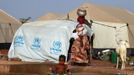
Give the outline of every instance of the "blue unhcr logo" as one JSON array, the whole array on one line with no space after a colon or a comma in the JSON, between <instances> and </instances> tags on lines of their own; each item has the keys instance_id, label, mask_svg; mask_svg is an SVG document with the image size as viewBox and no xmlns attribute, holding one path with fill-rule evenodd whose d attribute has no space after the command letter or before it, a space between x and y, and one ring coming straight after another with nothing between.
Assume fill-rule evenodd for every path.
<instances>
[{"instance_id":1,"label":"blue unhcr logo","mask_svg":"<svg viewBox=\"0 0 134 75\"><path fill-rule=\"evenodd\" d=\"M54 47L50 48L50 53L53 54L57 55L58 54L61 52L61 49L60 49L62 45L60 41L53 41L53 46Z\"/></svg>"},{"instance_id":2,"label":"blue unhcr logo","mask_svg":"<svg viewBox=\"0 0 134 75\"><path fill-rule=\"evenodd\" d=\"M19 46L19 47L23 46L24 42L24 37L20 35L21 36L16 36L14 44L16 45L14 46Z\"/></svg>"},{"instance_id":3,"label":"blue unhcr logo","mask_svg":"<svg viewBox=\"0 0 134 75\"><path fill-rule=\"evenodd\" d=\"M33 40L31 48L34 50L39 50L41 46L41 39L36 37L37 38L33 38L35 39Z\"/></svg>"}]
</instances>

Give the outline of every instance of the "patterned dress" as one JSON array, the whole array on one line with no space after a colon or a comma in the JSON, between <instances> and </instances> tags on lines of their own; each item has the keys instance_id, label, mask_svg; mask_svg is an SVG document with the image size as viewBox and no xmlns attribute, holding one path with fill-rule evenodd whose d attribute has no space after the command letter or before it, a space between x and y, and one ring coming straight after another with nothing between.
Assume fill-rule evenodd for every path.
<instances>
[{"instance_id":1,"label":"patterned dress","mask_svg":"<svg viewBox=\"0 0 134 75\"><path fill-rule=\"evenodd\" d=\"M76 39L73 43L71 50L71 62L84 63L88 63L88 59L89 60L87 53L88 55L87 51L88 52L87 50L91 49L89 47L89 43L88 38L85 34L84 36L78 36L80 37ZM84 42L83 43L83 41L84 41Z\"/></svg>"}]
</instances>

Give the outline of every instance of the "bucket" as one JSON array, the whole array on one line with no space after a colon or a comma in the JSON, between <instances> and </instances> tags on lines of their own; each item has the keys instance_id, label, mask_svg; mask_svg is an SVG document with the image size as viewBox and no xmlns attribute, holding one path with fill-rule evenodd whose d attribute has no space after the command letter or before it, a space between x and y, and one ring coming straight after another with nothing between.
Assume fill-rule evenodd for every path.
<instances>
[{"instance_id":1,"label":"bucket","mask_svg":"<svg viewBox=\"0 0 134 75\"><path fill-rule=\"evenodd\" d=\"M118 63L117 62L117 53L113 51L111 54L111 62L114 64Z\"/></svg>"}]
</instances>

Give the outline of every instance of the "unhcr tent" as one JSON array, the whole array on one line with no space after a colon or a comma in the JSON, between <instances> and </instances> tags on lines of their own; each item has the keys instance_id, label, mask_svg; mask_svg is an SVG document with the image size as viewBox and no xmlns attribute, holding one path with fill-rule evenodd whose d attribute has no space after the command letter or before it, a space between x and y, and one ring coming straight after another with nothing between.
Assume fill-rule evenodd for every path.
<instances>
[{"instance_id":1,"label":"unhcr tent","mask_svg":"<svg viewBox=\"0 0 134 75\"><path fill-rule=\"evenodd\" d=\"M18 28L19 26L20 28L21 23L16 19L10 15L8 14L4 11L0 9L0 43L11 43L13 38L14 33L15 33Z\"/></svg>"},{"instance_id":2,"label":"unhcr tent","mask_svg":"<svg viewBox=\"0 0 134 75\"><path fill-rule=\"evenodd\" d=\"M120 30L123 32L127 31L126 35L124 32L125 37L127 34L128 36L127 35L128 39L125 39L129 41L130 48L134 48L134 23L133 19L134 21L134 14L126 10L119 8L115 8L106 6L91 4L86 3L86 4L81 5L79 8L83 8L87 10L86 20L87 19L90 23L90 20L92 20L97 23L94 23L93 22L93 26L94 30L98 29L101 31L100 32L99 35L103 34L101 35L104 35L102 36L96 37L98 36L98 32L97 34L95 30L95 40L93 41L95 41L94 45L95 43L95 48L99 47L100 48L106 48L108 47L112 48L116 46L108 46L106 47L106 43L104 42L109 42L109 43L113 42L111 43L115 42L115 39L108 39L112 41L111 42L104 40L109 38L105 37L104 36L108 36L106 35L111 34L114 35L112 34L116 32L114 31L110 31L109 33L107 29L114 30L116 30L116 28L111 28L116 26L117 26L117 27L121 25L125 27L121 27L121 28L125 28L126 30L124 31ZM77 10L78 8L75 9L67 14L68 15L64 16L64 19L66 19L69 15L69 19L72 20L77 20ZM101 40L101 43L98 41L100 40L96 38L99 38L103 37L103 40ZM94 25L94 24L98 23L97 24L99 25ZM106 27L103 29L104 28L101 27ZM101 44L101 45L97 45L99 44ZM111 27L108 26L110 25ZM97 29L96 26L98 27ZM104 30L100 30L101 29L102 29ZM94 27L95 26L95 29ZM107 34L106 33L107 31ZM124 38L123 39L124 41Z\"/></svg>"},{"instance_id":3,"label":"unhcr tent","mask_svg":"<svg viewBox=\"0 0 134 75\"><path fill-rule=\"evenodd\" d=\"M48 60L56 62L58 61L59 55L64 54L66 57L68 52L69 46L69 41L72 34L72 32L78 23L76 22L64 20L51 20L49 21L37 21L29 23L26 23L21 26L17 31L15 35L11 46L9 51L8 56L10 58L19 58L23 60L21 61L31 61L44 62L42 61Z\"/></svg>"}]
</instances>

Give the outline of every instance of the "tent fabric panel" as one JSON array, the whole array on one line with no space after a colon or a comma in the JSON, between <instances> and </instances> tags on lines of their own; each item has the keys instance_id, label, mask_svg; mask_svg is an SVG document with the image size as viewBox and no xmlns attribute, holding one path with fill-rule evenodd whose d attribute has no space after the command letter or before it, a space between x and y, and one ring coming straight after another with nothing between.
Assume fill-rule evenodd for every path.
<instances>
[{"instance_id":1,"label":"tent fabric panel","mask_svg":"<svg viewBox=\"0 0 134 75\"><path fill-rule=\"evenodd\" d=\"M95 21L97 22L93 23L92 27L95 33L94 46L94 48L116 48L117 46L118 41L121 40L127 40L129 43L128 32L127 25L122 23L117 23L107 22Z\"/></svg>"},{"instance_id":2,"label":"tent fabric panel","mask_svg":"<svg viewBox=\"0 0 134 75\"><path fill-rule=\"evenodd\" d=\"M11 26L8 24L0 24L0 36L1 34L0 38L0 40L1 38L0 43L11 43L15 32L16 32L17 28L18 25ZM16 27L15 28L15 26L16 26Z\"/></svg>"}]
</instances>

